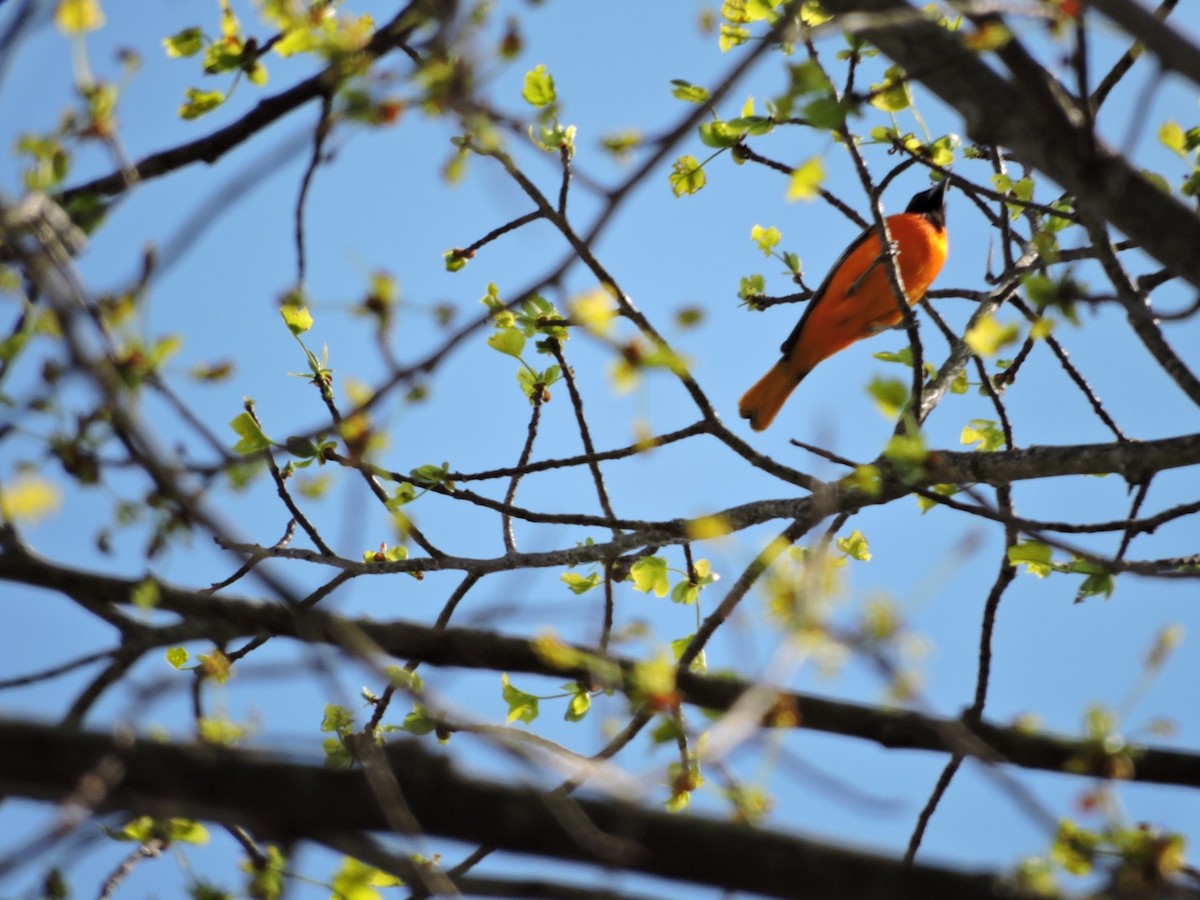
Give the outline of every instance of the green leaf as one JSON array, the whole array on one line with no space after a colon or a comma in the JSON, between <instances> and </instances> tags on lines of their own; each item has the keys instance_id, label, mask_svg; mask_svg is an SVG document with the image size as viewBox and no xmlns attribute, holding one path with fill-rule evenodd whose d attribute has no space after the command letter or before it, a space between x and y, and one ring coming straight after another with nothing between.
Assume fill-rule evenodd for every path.
<instances>
[{"instance_id":1,"label":"green leaf","mask_svg":"<svg viewBox=\"0 0 1200 900\"><path fill-rule=\"evenodd\" d=\"M690 155L685 155L678 158L673 164L669 181L673 194L677 197L695 194L706 185L706 176L698 160Z\"/></svg>"},{"instance_id":2,"label":"green leaf","mask_svg":"<svg viewBox=\"0 0 1200 900\"><path fill-rule=\"evenodd\" d=\"M196 658L200 665L201 670L205 676L212 679L219 684L225 684L233 674L233 663L230 659L221 649L217 648L210 654L198 654Z\"/></svg>"},{"instance_id":3,"label":"green leaf","mask_svg":"<svg viewBox=\"0 0 1200 900\"><path fill-rule=\"evenodd\" d=\"M1017 341L1019 337L1019 326L1014 322L1002 326L992 315L987 315L974 324L967 332L964 339L969 348L978 355L988 357L995 355L1000 349Z\"/></svg>"},{"instance_id":4,"label":"green leaf","mask_svg":"<svg viewBox=\"0 0 1200 900\"><path fill-rule=\"evenodd\" d=\"M998 192L1005 193L1010 193L1019 200L1031 201L1034 190L1034 181L1028 176L1014 182L1011 177L1003 174L992 175L992 181ZM1011 217L1015 219L1024 211L1024 207L1016 204L1008 204Z\"/></svg>"},{"instance_id":5,"label":"green leaf","mask_svg":"<svg viewBox=\"0 0 1200 900\"><path fill-rule=\"evenodd\" d=\"M572 695L563 718L569 722L579 722L587 715L591 705L591 696L587 689L576 683L564 686Z\"/></svg>"},{"instance_id":6,"label":"green leaf","mask_svg":"<svg viewBox=\"0 0 1200 900\"><path fill-rule=\"evenodd\" d=\"M1087 575L1088 577L1078 591L1077 599L1103 593L1106 597L1110 596L1115 586L1115 579L1099 564L1089 560L1076 557L1067 567L1058 566L1055 568L1073 573Z\"/></svg>"},{"instance_id":7,"label":"green leaf","mask_svg":"<svg viewBox=\"0 0 1200 900\"><path fill-rule=\"evenodd\" d=\"M163 44L168 56L173 58L190 57L199 52L203 45L203 33L200 27L189 27L163 40Z\"/></svg>"},{"instance_id":8,"label":"green leaf","mask_svg":"<svg viewBox=\"0 0 1200 900\"><path fill-rule=\"evenodd\" d=\"M630 569L630 578L633 582L635 590L645 593L653 593L659 597L664 597L670 589L668 574L667 563L664 558L656 556L647 556L637 561Z\"/></svg>"},{"instance_id":9,"label":"green leaf","mask_svg":"<svg viewBox=\"0 0 1200 900\"><path fill-rule=\"evenodd\" d=\"M536 133L532 125L529 130L530 136L534 143L546 152L556 152L565 147L573 152L577 129L574 125L564 126L556 122L548 125L538 126Z\"/></svg>"},{"instance_id":10,"label":"green leaf","mask_svg":"<svg viewBox=\"0 0 1200 900\"><path fill-rule=\"evenodd\" d=\"M232 448L234 452L246 455L256 453L271 447L271 441L261 429L249 412L243 412L229 422L230 426L241 438Z\"/></svg>"},{"instance_id":11,"label":"green leaf","mask_svg":"<svg viewBox=\"0 0 1200 900\"><path fill-rule=\"evenodd\" d=\"M753 136L760 136L774 131L775 123L770 117L754 115L745 115L728 121L728 126L737 130L741 133Z\"/></svg>"},{"instance_id":12,"label":"green leaf","mask_svg":"<svg viewBox=\"0 0 1200 900\"><path fill-rule=\"evenodd\" d=\"M489 337L487 341L488 345L499 352L519 359L523 351L526 341L525 333L514 327L499 329Z\"/></svg>"},{"instance_id":13,"label":"green leaf","mask_svg":"<svg viewBox=\"0 0 1200 900\"><path fill-rule=\"evenodd\" d=\"M806 60L805 62L788 66L791 82L790 91L794 94L801 95L821 92L828 93L833 89L831 83L820 63L814 60Z\"/></svg>"},{"instance_id":14,"label":"green leaf","mask_svg":"<svg viewBox=\"0 0 1200 900\"><path fill-rule=\"evenodd\" d=\"M411 476L416 483L428 486L443 486L453 493L454 483L448 477L450 463L446 462L439 466L428 464L420 466L410 471Z\"/></svg>"},{"instance_id":15,"label":"green leaf","mask_svg":"<svg viewBox=\"0 0 1200 900\"><path fill-rule=\"evenodd\" d=\"M405 481L399 484L395 489L392 496L385 505L389 511L393 511L398 508L411 502L416 498L416 492L415 488L411 482Z\"/></svg>"},{"instance_id":16,"label":"green leaf","mask_svg":"<svg viewBox=\"0 0 1200 900\"><path fill-rule=\"evenodd\" d=\"M874 95L870 101L872 106L889 113L896 113L908 108L912 103L912 98L904 71L900 66L891 66L885 71L883 83L877 84L872 84L870 90Z\"/></svg>"},{"instance_id":17,"label":"green leaf","mask_svg":"<svg viewBox=\"0 0 1200 900\"><path fill-rule=\"evenodd\" d=\"M136 842L144 844L154 840L202 845L208 843L209 835L206 828L201 824L192 820L183 818L172 818L164 820L158 820L148 816L142 816L130 821L119 832L109 831L109 835L119 840Z\"/></svg>"},{"instance_id":18,"label":"green leaf","mask_svg":"<svg viewBox=\"0 0 1200 900\"><path fill-rule=\"evenodd\" d=\"M342 864L332 881L333 897L337 900L381 900L382 894L374 888L381 887L393 887L403 885L402 881L389 873L348 856L343 858Z\"/></svg>"},{"instance_id":19,"label":"green leaf","mask_svg":"<svg viewBox=\"0 0 1200 900\"><path fill-rule=\"evenodd\" d=\"M826 11L817 0L805 0L801 8L800 17L804 24L810 28L814 28L828 21L832 18L832 14Z\"/></svg>"},{"instance_id":20,"label":"green leaf","mask_svg":"<svg viewBox=\"0 0 1200 900\"><path fill-rule=\"evenodd\" d=\"M281 307L281 315L291 333L295 336L299 336L310 330L313 324L313 318L309 312L303 305L288 303Z\"/></svg>"},{"instance_id":21,"label":"green leaf","mask_svg":"<svg viewBox=\"0 0 1200 900\"><path fill-rule=\"evenodd\" d=\"M965 445L976 444L975 450L979 452L993 452L1005 447L1005 438L1003 432L994 420L974 419L963 429L959 442Z\"/></svg>"},{"instance_id":22,"label":"green leaf","mask_svg":"<svg viewBox=\"0 0 1200 900\"><path fill-rule=\"evenodd\" d=\"M802 109L802 116L814 127L830 131L842 128L845 121L846 108L842 103L833 97L821 97L806 104Z\"/></svg>"},{"instance_id":23,"label":"green leaf","mask_svg":"<svg viewBox=\"0 0 1200 900\"><path fill-rule=\"evenodd\" d=\"M243 70L251 83L257 86L262 86L266 84L269 78L267 69L262 63L256 60L248 67L243 66Z\"/></svg>"},{"instance_id":24,"label":"green leaf","mask_svg":"<svg viewBox=\"0 0 1200 900\"><path fill-rule=\"evenodd\" d=\"M760 273L755 275L747 276L740 279L738 295L739 299L746 300L753 296L762 295L765 291L765 279Z\"/></svg>"},{"instance_id":25,"label":"green leaf","mask_svg":"<svg viewBox=\"0 0 1200 900\"><path fill-rule=\"evenodd\" d=\"M869 561L871 557L867 540L860 531L854 530L850 535L844 538L838 538L836 542L837 547L850 558L860 561Z\"/></svg>"},{"instance_id":26,"label":"green leaf","mask_svg":"<svg viewBox=\"0 0 1200 900\"><path fill-rule=\"evenodd\" d=\"M443 253L444 264L447 272L457 272L464 268L470 256L460 249L454 249Z\"/></svg>"},{"instance_id":27,"label":"green leaf","mask_svg":"<svg viewBox=\"0 0 1200 900\"><path fill-rule=\"evenodd\" d=\"M680 580L671 591L671 600L677 604L686 605L691 605L696 603L699 597L700 590L698 586L686 580Z\"/></svg>"},{"instance_id":28,"label":"green leaf","mask_svg":"<svg viewBox=\"0 0 1200 900\"><path fill-rule=\"evenodd\" d=\"M335 704L327 703L324 708L324 712L320 730L326 733L334 733L340 736L344 736L352 732L354 728L354 716L352 711L345 707Z\"/></svg>"},{"instance_id":29,"label":"green leaf","mask_svg":"<svg viewBox=\"0 0 1200 900\"><path fill-rule=\"evenodd\" d=\"M174 669L179 670L189 661L189 653L184 647L180 646L168 648L165 655L168 662Z\"/></svg>"},{"instance_id":30,"label":"green leaf","mask_svg":"<svg viewBox=\"0 0 1200 900\"><path fill-rule=\"evenodd\" d=\"M1060 823L1051 851L1051 858L1069 873L1078 876L1087 875L1092 871L1093 863L1100 841L1099 836L1079 827L1069 820L1063 819Z\"/></svg>"},{"instance_id":31,"label":"green leaf","mask_svg":"<svg viewBox=\"0 0 1200 900\"><path fill-rule=\"evenodd\" d=\"M525 74L521 97L533 106L539 108L544 108L555 103L556 99L556 92L553 78L544 65L539 65Z\"/></svg>"},{"instance_id":32,"label":"green leaf","mask_svg":"<svg viewBox=\"0 0 1200 900\"><path fill-rule=\"evenodd\" d=\"M1042 543L1034 541L1025 541L1007 549L1007 559L1013 566L1024 565L1027 572L1035 575L1040 578L1046 578L1052 570L1052 548Z\"/></svg>"},{"instance_id":33,"label":"green leaf","mask_svg":"<svg viewBox=\"0 0 1200 900\"><path fill-rule=\"evenodd\" d=\"M413 710L406 716L400 727L404 731L417 736L423 736L435 731L439 725L426 707L420 704L414 704Z\"/></svg>"},{"instance_id":34,"label":"green leaf","mask_svg":"<svg viewBox=\"0 0 1200 900\"><path fill-rule=\"evenodd\" d=\"M220 91L204 91L194 88L189 88L186 93L187 100L179 107L178 114L183 120L193 120L206 114L221 105L225 99L225 95Z\"/></svg>"},{"instance_id":35,"label":"green leaf","mask_svg":"<svg viewBox=\"0 0 1200 900\"><path fill-rule=\"evenodd\" d=\"M933 493L942 496L952 496L958 492L957 486L950 484L941 484L933 486L930 490ZM939 504L935 501L919 495L916 499L921 513L924 514Z\"/></svg>"},{"instance_id":36,"label":"green leaf","mask_svg":"<svg viewBox=\"0 0 1200 900\"><path fill-rule=\"evenodd\" d=\"M944 168L952 165L955 160L955 152L961 142L958 134L949 134L938 139L928 146L931 162Z\"/></svg>"},{"instance_id":37,"label":"green leaf","mask_svg":"<svg viewBox=\"0 0 1200 900\"><path fill-rule=\"evenodd\" d=\"M352 768L355 763L355 759L343 741L338 737L329 737L322 742L322 748L325 755L323 762L325 768L336 770L344 770Z\"/></svg>"},{"instance_id":38,"label":"green leaf","mask_svg":"<svg viewBox=\"0 0 1200 900\"><path fill-rule=\"evenodd\" d=\"M67 35L78 35L101 28L105 23L105 16L98 0L60 0L55 15L55 21L58 28Z\"/></svg>"},{"instance_id":39,"label":"green leaf","mask_svg":"<svg viewBox=\"0 0 1200 900\"><path fill-rule=\"evenodd\" d=\"M242 68L245 57L245 48L240 38L233 36L227 36L209 45L204 54L203 65L204 73L210 75L234 71Z\"/></svg>"},{"instance_id":40,"label":"green leaf","mask_svg":"<svg viewBox=\"0 0 1200 900\"><path fill-rule=\"evenodd\" d=\"M502 673L502 696L508 707L507 723L511 723L518 720L527 723L531 723L537 718L539 710L539 701L537 697L519 690L510 683L507 673Z\"/></svg>"},{"instance_id":41,"label":"green leaf","mask_svg":"<svg viewBox=\"0 0 1200 900\"><path fill-rule=\"evenodd\" d=\"M754 225L751 231L751 237L766 257L770 256L774 247L778 245L781 239L781 234L778 229L771 227L765 228L759 225Z\"/></svg>"},{"instance_id":42,"label":"green leaf","mask_svg":"<svg viewBox=\"0 0 1200 900\"><path fill-rule=\"evenodd\" d=\"M680 79L672 79L672 95L676 98L691 103L703 103L709 100L710 92L705 88Z\"/></svg>"},{"instance_id":43,"label":"green leaf","mask_svg":"<svg viewBox=\"0 0 1200 900\"><path fill-rule=\"evenodd\" d=\"M1059 259L1060 251L1057 236L1053 229L1043 229L1034 234L1031 241L1042 260L1047 263L1054 263Z\"/></svg>"},{"instance_id":44,"label":"green leaf","mask_svg":"<svg viewBox=\"0 0 1200 900\"><path fill-rule=\"evenodd\" d=\"M904 383L897 379L889 379L875 376L868 385L868 392L875 401L878 409L886 418L893 419L903 410L908 400L908 390Z\"/></svg>"},{"instance_id":45,"label":"green leaf","mask_svg":"<svg viewBox=\"0 0 1200 900\"><path fill-rule=\"evenodd\" d=\"M130 599L134 606L142 610L149 610L157 607L161 596L161 589L159 583L152 578L146 578L137 584L132 590Z\"/></svg>"},{"instance_id":46,"label":"green leaf","mask_svg":"<svg viewBox=\"0 0 1200 900\"><path fill-rule=\"evenodd\" d=\"M585 577L585 576L572 572L566 572L559 577L575 595L581 595L589 591L600 584L602 580L602 576L598 572L594 572Z\"/></svg>"},{"instance_id":47,"label":"green leaf","mask_svg":"<svg viewBox=\"0 0 1200 900\"><path fill-rule=\"evenodd\" d=\"M209 834L205 826L198 822L183 818L170 818L166 824L169 840L174 843L186 843L196 845L203 845L209 842Z\"/></svg>"},{"instance_id":48,"label":"green leaf","mask_svg":"<svg viewBox=\"0 0 1200 900\"><path fill-rule=\"evenodd\" d=\"M911 368L913 364L913 359L911 347L906 346L897 351L881 351L873 354L873 358L877 359L881 361L901 364Z\"/></svg>"},{"instance_id":49,"label":"green leaf","mask_svg":"<svg viewBox=\"0 0 1200 900\"><path fill-rule=\"evenodd\" d=\"M734 47L739 46L750 39L750 32L746 28L734 25L722 24L720 28L719 37L719 47L722 52L727 52Z\"/></svg>"},{"instance_id":50,"label":"green leaf","mask_svg":"<svg viewBox=\"0 0 1200 900\"><path fill-rule=\"evenodd\" d=\"M283 893L287 859L275 845L267 844L262 847L261 863L252 859L244 859L238 867L250 877L246 887L246 895L257 900L279 900Z\"/></svg>"},{"instance_id":51,"label":"green leaf","mask_svg":"<svg viewBox=\"0 0 1200 900\"><path fill-rule=\"evenodd\" d=\"M773 0L745 0L744 9L745 21L750 22L765 20L770 23L774 23L779 18L775 8L778 4Z\"/></svg>"},{"instance_id":52,"label":"green leaf","mask_svg":"<svg viewBox=\"0 0 1200 900\"><path fill-rule=\"evenodd\" d=\"M811 201L817 196L825 177L824 165L820 157L812 157L791 172L786 198L789 202L797 200Z\"/></svg>"},{"instance_id":53,"label":"green leaf","mask_svg":"<svg viewBox=\"0 0 1200 900\"><path fill-rule=\"evenodd\" d=\"M1162 144L1179 155L1185 157L1187 153L1187 140L1184 130L1173 120L1168 120L1159 128L1158 137Z\"/></svg>"},{"instance_id":54,"label":"green leaf","mask_svg":"<svg viewBox=\"0 0 1200 900\"><path fill-rule=\"evenodd\" d=\"M892 436L889 440L884 451L884 457L902 469L911 469L922 466L928 453L925 443L920 433L913 434L905 433Z\"/></svg>"},{"instance_id":55,"label":"green leaf","mask_svg":"<svg viewBox=\"0 0 1200 900\"><path fill-rule=\"evenodd\" d=\"M610 133L603 136L600 141L601 147L620 161L625 161L635 149L642 144L644 137L641 132L635 129L629 129Z\"/></svg>"},{"instance_id":56,"label":"green leaf","mask_svg":"<svg viewBox=\"0 0 1200 900\"><path fill-rule=\"evenodd\" d=\"M964 45L970 49L980 53L1000 49L1013 39L1013 34L1002 22L996 21L984 22L977 30L964 36L963 41Z\"/></svg>"},{"instance_id":57,"label":"green leaf","mask_svg":"<svg viewBox=\"0 0 1200 900\"><path fill-rule=\"evenodd\" d=\"M735 146L743 135L743 131L734 127L728 122L717 120L699 125L699 137L704 144L715 149L725 149Z\"/></svg>"}]
</instances>

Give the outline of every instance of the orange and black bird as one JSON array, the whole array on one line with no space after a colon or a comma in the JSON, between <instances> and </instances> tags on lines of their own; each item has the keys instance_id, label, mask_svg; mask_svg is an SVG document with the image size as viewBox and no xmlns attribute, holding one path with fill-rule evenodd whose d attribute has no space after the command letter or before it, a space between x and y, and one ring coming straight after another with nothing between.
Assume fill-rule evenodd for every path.
<instances>
[{"instance_id":1,"label":"orange and black bird","mask_svg":"<svg viewBox=\"0 0 1200 900\"><path fill-rule=\"evenodd\" d=\"M903 318L890 285L877 231L873 226L864 231L842 254L813 296L794 330L781 347L782 359L739 400L739 413L758 432L769 426L793 390L817 364L859 340L899 324ZM896 249L897 264L910 306L920 301L942 268L949 252L945 224L945 197L948 181L944 180L928 190L915 194L903 213L887 217L886 222Z\"/></svg>"}]
</instances>

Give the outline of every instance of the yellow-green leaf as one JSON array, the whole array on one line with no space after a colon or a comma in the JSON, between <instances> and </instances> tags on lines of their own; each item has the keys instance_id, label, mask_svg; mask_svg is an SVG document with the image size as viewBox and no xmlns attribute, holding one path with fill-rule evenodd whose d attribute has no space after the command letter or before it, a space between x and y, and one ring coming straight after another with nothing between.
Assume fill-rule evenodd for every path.
<instances>
[{"instance_id":1,"label":"yellow-green leaf","mask_svg":"<svg viewBox=\"0 0 1200 900\"><path fill-rule=\"evenodd\" d=\"M313 317L305 306L293 304L285 304L280 310L283 320L293 335L298 336L310 330L313 324Z\"/></svg>"},{"instance_id":2,"label":"yellow-green leaf","mask_svg":"<svg viewBox=\"0 0 1200 900\"><path fill-rule=\"evenodd\" d=\"M867 539L860 531L854 530L849 536L836 539L837 548L851 558L860 561L867 561L871 560Z\"/></svg>"},{"instance_id":3,"label":"yellow-green leaf","mask_svg":"<svg viewBox=\"0 0 1200 900\"><path fill-rule=\"evenodd\" d=\"M1173 120L1168 120L1159 129L1158 136L1161 143L1165 146L1181 156L1186 156L1187 148L1187 142L1185 133L1181 126Z\"/></svg>"},{"instance_id":4,"label":"yellow-green leaf","mask_svg":"<svg viewBox=\"0 0 1200 900\"><path fill-rule=\"evenodd\" d=\"M189 660L189 654L185 647L179 646L168 648L165 655L168 662L171 666L177 670L181 669Z\"/></svg>"},{"instance_id":5,"label":"yellow-green leaf","mask_svg":"<svg viewBox=\"0 0 1200 900\"><path fill-rule=\"evenodd\" d=\"M719 47L722 52L726 52L734 47L739 46L749 40L750 36L748 29L736 25L722 24L720 28L719 37Z\"/></svg>"},{"instance_id":6,"label":"yellow-green leaf","mask_svg":"<svg viewBox=\"0 0 1200 900\"><path fill-rule=\"evenodd\" d=\"M1003 326L992 316L988 315L979 320L965 335L964 340L973 352L981 356L993 356L1003 347L1015 342L1019 336L1019 326L1014 322Z\"/></svg>"},{"instance_id":7,"label":"yellow-green leaf","mask_svg":"<svg viewBox=\"0 0 1200 900\"><path fill-rule=\"evenodd\" d=\"M507 722L511 723L518 720L529 724L537 718L539 711L539 699L534 696L518 689L510 683L506 672L502 674L502 696L508 707Z\"/></svg>"},{"instance_id":8,"label":"yellow-green leaf","mask_svg":"<svg viewBox=\"0 0 1200 900\"><path fill-rule=\"evenodd\" d=\"M1025 541L1007 549L1007 560L1013 565L1024 565L1027 572L1035 575L1040 578L1046 578L1052 570L1052 549L1047 545L1034 541Z\"/></svg>"},{"instance_id":9,"label":"yellow-green leaf","mask_svg":"<svg viewBox=\"0 0 1200 900\"><path fill-rule=\"evenodd\" d=\"M56 485L33 474L22 474L9 484L0 486L0 519L6 522L17 522L32 523L54 513L59 509L61 493Z\"/></svg>"},{"instance_id":10,"label":"yellow-green leaf","mask_svg":"<svg viewBox=\"0 0 1200 900\"><path fill-rule=\"evenodd\" d=\"M105 16L98 0L60 0L55 16L56 25L64 33L70 35L78 35L101 28L105 23Z\"/></svg>"},{"instance_id":11,"label":"yellow-green leaf","mask_svg":"<svg viewBox=\"0 0 1200 900\"><path fill-rule=\"evenodd\" d=\"M959 441L965 445L978 444L976 450L982 452L993 452L1003 447L1005 440L1003 432L994 420L973 419L963 430Z\"/></svg>"},{"instance_id":12,"label":"yellow-green leaf","mask_svg":"<svg viewBox=\"0 0 1200 900\"><path fill-rule=\"evenodd\" d=\"M567 306L570 311L572 319L594 334L604 335L611 331L612 322L619 312L609 291L600 286L592 290L568 300Z\"/></svg>"},{"instance_id":13,"label":"yellow-green leaf","mask_svg":"<svg viewBox=\"0 0 1200 900\"><path fill-rule=\"evenodd\" d=\"M556 92L553 78L544 65L539 65L525 74L523 85L522 98L535 107L544 108L556 102Z\"/></svg>"},{"instance_id":14,"label":"yellow-green leaf","mask_svg":"<svg viewBox=\"0 0 1200 900\"><path fill-rule=\"evenodd\" d=\"M189 88L186 95L188 99L179 107L178 114L183 120L192 120L200 117L221 105L224 101L225 95L219 91L204 91L194 88Z\"/></svg>"},{"instance_id":15,"label":"yellow-green leaf","mask_svg":"<svg viewBox=\"0 0 1200 900\"><path fill-rule=\"evenodd\" d=\"M193 56L201 50L203 45L203 33L200 27L189 27L163 40L163 44L168 56L173 58L188 57Z\"/></svg>"},{"instance_id":16,"label":"yellow-green leaf","mask_svg":"<svg viewBox=\"0 0 1200 900\"><path fill-rule=\"evenodd\" d=\"M573 572L567 572L560 576L561 580L565 583L570 590L577 595L585 593L598 585L601 581L601 577L598 572L594 572L586 576Z\"/></svg>"},{"instance_id":17,"label":"yellow-green leaf","mask_svg":"<svg viewBox=\"0 0 1200 900\"><path fill-rule=\"evenodd\" d=\"M875 107L886 112L893 113L907 109L913 102L904 71L900 66L893 66L886 69L883 83L871 85L872 98L870 102Z\"/></svg>"},{"instance_id":18,"label":"yellow-green leaf","mask_svg":"<svg viewBox=\"0 0 1200 900\"><path fill-rule=\"evenodd\" d=\"M672 170L669 180L673 193L677 197L694 194L703 188L706 183L706 176L698 160L689 154L680 157L673 163Z\"/></svg>"},{"instance_id":19,"label":"yellow-green leaf","mask_svg":"<svg viewBox=\"0 0 1200 900\"><path fill-rule=\"evenodd\" d=\"M991 20L972 32L964 36L963 42L968 48L977 52L996 51L1011 41L1013 36L1010 30L1000 21Z\"/></svg>"},{"instance_id":20,"label":"yellow-green leaf","mask_svg":"<svg viewBox=\"0 0 1200 900\"><path fill-rule=\"evenodd\" d=\"M139 609L146 610L156 608L160 599L161 589L158 583L152 578L147 578L137 584L131 591L130 601Z\"/></svg>"},{"instance_id":21,"label":"yellow-green leaf","mask_svg":"<svg viewBox=\"0 0 1200 900\"><path fill-rule=\"evenodd\" d=\"M488 345L499 352L519 359L526 343L526 337L522 331L514 327L506 327L498 330L489 337L487 341Z\"/></svg>"},{"instance_id":22,"label":"yellow-green leaf","mask_svg":"<svg viewBox=\"0 0 1200 900\"><path fill-rule=\"evenodd\" d=\"M403 882L391 874L350 857L344 857L341 867L332 880L333 897L337 900L382 900L382 894L374 888L401 886Z\"/></svg>"},{"instance_id":23,"label":"yellow-green leaf","mask_svg":"<svg viewBox=\"0 0 1200 900\"><path fill-rule=\"evenodd\" d=\"M663 557L649 556L641 559L632 566L630 572L630 578L634 584L635 590L645 593L653 593L659 597L665 596L670 589L666 561Z\"/></svg>"},{"instance_id":24,"label":"yellow-green leaf","mask_svg":"<svg viewBox=\"0 0 1200 900\"><path fill-rule=\"evenodd\" d=\"M908 400L908 390L904 383L896 379L889 379L875 376L868 386L868 391L876 403L877 408L886 418L893 419L901 412Z\"/></svg>"},{"instance_id":25,"label":"yellow-green leaf","mask_svg":"<svg viewBox=\"0 0 1200 900\"><path fill-rule=\"evenodd\" d=\"M205 675L213 679L219 684L224 684L232 676L233 662L220 649L215 649L211 654L198 654L197 659Z\"/></svg>"},{"instance_id":26,"label":"yellow-green leaf","mask_svg":"<svg viewBox=\"0 0 1200 900\"><path fill-rule=\"evenodd\" d=\"M818 194L825 177L825 172L822 160L818 157L812 157L792 171L786 197L789 202L799 200L812 201Z\"/></svg>"},{"instance_id":27,"label":"yellow-green leaf","mask_svg":"<svg viewBox=\"0 0 1200 900\"><path fill-rule=\"evenodd\" d=\"M243 412L229 422L230 426L241 438L233 448L234 452L246 455L258 452L268 448L272 443L248 412Z\"/></svg>"},{"instance_id":28,"label":"yellow-green leaf","mask_svg":"<svg viewBox=\"0 0 1200 900\"><path fill-rule=\"evenodd\" d=\"M673 79L671 92L674 97L690 103L704 103L711 97L709 91L705 88L681 79Z\"/></svg>"},{"instance_id":29,"label":"yellow-green leaf","mask_svg":"<svg viewBox=\"0 0 1200 900\"><path fill-rule=\"evenodd\" d=\"M781 234L778 229L771 227L765 228L759 225L754 225L751 231L751 238L758 246L765 256L769 257L774 247L778 245L781 239Z\"/></svg>"}]
</instances>

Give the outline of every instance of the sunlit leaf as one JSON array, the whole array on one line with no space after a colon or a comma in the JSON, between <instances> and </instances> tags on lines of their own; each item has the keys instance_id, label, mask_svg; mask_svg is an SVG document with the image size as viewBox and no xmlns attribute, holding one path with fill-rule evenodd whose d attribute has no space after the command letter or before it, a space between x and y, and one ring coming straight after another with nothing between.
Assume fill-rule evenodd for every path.
<instances>
[{"instance_id":1,"label":"sunlit leaf","mask_svg":"<svg viewBox=\"0 0 1200 900\"><path fill-rule=\"evenodd\" d=\"M788 201L804 200L809 201L813 200L818 194L825 177L825 171L823 163L820 157L812 157L792 171L786 196Z\"/></svg>"}]
</instances>

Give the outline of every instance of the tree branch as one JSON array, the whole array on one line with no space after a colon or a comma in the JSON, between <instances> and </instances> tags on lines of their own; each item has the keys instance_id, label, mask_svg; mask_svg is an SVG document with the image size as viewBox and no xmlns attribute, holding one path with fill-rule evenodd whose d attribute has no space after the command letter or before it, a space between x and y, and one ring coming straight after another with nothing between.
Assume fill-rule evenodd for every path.
<instances>
[{"instance_id":1,"label":"tree branch","mask_svg":"<svg viewBox=\"0 0 1200 900\"><path fill-rule=\"evenodd\" d=\"M423 833L493 845L505 850L586 863L613 864L661 877L779 897L795 897L798 884L810 900L863 896L879 900L992 898L1017 896L994 875L920 865L903 866L898 860L727 822L648 811L620 801L571 800L581 815L608 840L584 844L559 821L542 792L468 779L412 741L388 744L384 755ZM57 802L71 793L81 779L101 765L121 772L94 801L94 811L119 810L162 817L184 816L244 825L259 837L281 840L389 829L389 824L365 771L336 771L247 750L121 738L0 720L0 787L8 794Z\"/></svg>"},{"instance_id":2,"label":"tree branch","mask_svg":"<svg viewBox=\"0 0 1200 900\"><path fill-rule=\"evenodd\" d=\"M514 672L593 681L609 679L625 689L633 687L634 661L598 655L588 648L569 648L555 658L569 660L555 665L534 641L465 628L431 628L408 623L349 619L314 609L299 613L283 606L227 596L217 597L164 584L160 586L158 609L182 616L192 627L207 621L209 639L218 643L244 636L265 634L342 647L367 645L377 652L430 665ZM1095 742L1063 739L983 722L972 723L825 699L809 694L780 690L774 709L764 717L767 725L797 727L871 741L889 748L965 754L991 762L1001 761L1021 767L1074 774L1105 774L1108 757ZM84 594L95 604L130 605L138 580L117 578L89 571L54 565L28 552L9 549L0 554L0 578L71 595ZM1135 748L1130 751L1135 768L1130 780L1200 788L1200 755L1158 748ZM708 710L731 710L746 691L761 687L745 680L703 676L690 671L678 673L677 687L684 701ZM776 711L799 710L799 716L779 716Z\"/></svg>"}]
</instances>

